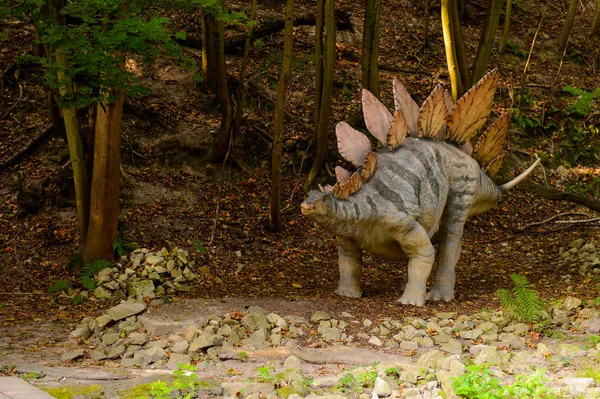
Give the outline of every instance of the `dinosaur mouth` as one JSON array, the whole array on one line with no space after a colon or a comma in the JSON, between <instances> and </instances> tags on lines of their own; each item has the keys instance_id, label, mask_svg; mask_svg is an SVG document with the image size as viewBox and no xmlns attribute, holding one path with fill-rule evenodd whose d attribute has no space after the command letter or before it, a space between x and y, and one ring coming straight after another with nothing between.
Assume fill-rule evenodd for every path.
<instances>
[{"instance_id":1,"label":"dinosaur mouth","mask_svg":"<svg viewBox=\"0 0 600 399\"><path fill-rule=\"evenodd\" d=\"M301 204L301 211L303 215L306 215L310 213L313 209L312 205L306 201Z\"/></svg>"}]
</instances>

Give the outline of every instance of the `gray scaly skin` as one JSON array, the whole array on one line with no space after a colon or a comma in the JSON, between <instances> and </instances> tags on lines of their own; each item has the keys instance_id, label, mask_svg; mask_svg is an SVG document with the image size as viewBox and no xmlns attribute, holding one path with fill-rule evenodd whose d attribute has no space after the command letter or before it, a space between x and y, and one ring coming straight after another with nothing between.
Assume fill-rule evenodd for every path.
<instances>
[{"instance_id":1,"label":"gray scaly skin","mask_svg":"<svg viewBox=\"0 0 600 399\"><path fill-rule=\"evenodd\" d=\"M362 184L346 198L339 199L332 190L311 191L301 206L303 214L337 236L340 278L336 294L351 297L361 297L360 279L362 268L362 250L387 260L402 260L408 258L408 281L399 303L423 306L426 300L449 301L454 300L455 269L460 253L464 226L467 218L487 211L499 202L503 193L518 183L536 166L539 161L511 182L499 187L486 175L476 160L453 144L426 138L407 137L398 148L377 152L377 163L373 174L362 180ZM432 289L427 294L425 285L431 273L435 255L432 239L439 243L438 266ZM375 111L381 112L381 106Z\"/></svg>"}]
</instances>

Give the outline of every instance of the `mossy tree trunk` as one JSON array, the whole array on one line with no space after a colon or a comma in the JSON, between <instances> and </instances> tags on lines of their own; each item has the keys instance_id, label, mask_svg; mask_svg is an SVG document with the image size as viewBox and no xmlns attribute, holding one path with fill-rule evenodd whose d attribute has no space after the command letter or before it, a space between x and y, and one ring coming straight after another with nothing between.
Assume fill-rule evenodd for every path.
<instances>
[{"instance_id":1,"label":"mossy tree trunk","mask_svg":"<svg viewBox=\"0 0 600 399\"><path fill-rule=\"evenodd\" d=\"M562 53L564 51L568 43L569 38L574 24L574 21L579 2L578 0L570 0L566 18L560 33L559 40L559 49Z\"/></svg>"},{"instance_id":2,"label":"mossy tree trunk","mask_svg":"<svg viewBox=\"0 0 600 399\"><path fill-rule=\"evenodd\" d=\"M373 93L377 98L380 95L378 69L379 34L380 26L380 18L381 0L366 0L365 8L363 36L362 53L362 82L363 88L367 89Z\"/></svg>"},{"instance_id":3,"label":"mossy tree trunk","mask_svg":"<svg viewBox=\"0 0 600 399\"><path fill-rule=\"evenodd\" d=\"M285 97L290 78L293 52L293 22L294 0L286 0L283 59L282 68L277 93L274 118L273 137L272 170L271 191L269 211L269 218L270 226L273 231L277 232L281 230L281 180L283 124Z\"/></svg>"},{"instance_id":4,"label":"mossy tree trunk","mask_svg":"<svg viewBox=\"0 0 600 399\"><path fill-rule=\"evenodd\" d=\"M499 54L504 54L506 47L509 35L510 28L510 24L512 9L512 0L507 0L506 4L505 17L503 28L498 50Z\"/></svg>"},{"instance_id":5,"label":"mossy tree trunk","mask_svg":"<svg viewBox=\"0 0 600 399\"><path fill-rule=\"evenodd\" d=\"M443 34L445 47L446 57L451 85L451 91L454 102L464 93L464 86L459 68L458 57L456 46L457 39L453 21L453 12L458 12L454 10L456 4L454 0L441 0L441 14Z\"/></svg>"},{"instance_id":6,"label":"mossy tree trunk","mask_svg":"<svg viewBox=\"0 0 600 399\"><path fill-rule=\"evenodd\" d=\"M471 76L471 82L478 82L486 73L491 55L502 8L505 0L490 0L488 6L480 40Z\"/></svg>"},{"instance_id":7,"label":"mossy tree trunk","mask_svg":"<svg viewBox=\"0 0 600 399\"><path fill-rule=\"evenodd\" d=\"M594 15L592 23L590 30L590 35L593 35L597 33L600 27L600 0L598 0L598 2Z\"/></svg>"},{"instance_id":8,"label":"mossy tree trunk","mask_svg":"<svg viewBox=\"0 0 600 399\"><path fill-rule=\"evenodd\" d=\"M202 11L201 19L202 37L202 59L201 63L202 69L202 86L206 92L212 93L217 90L218 80L217 54L218 32L217 23L214 16L209 11Z\"/></svg>"},{"instance_id":9,"label":"mossy tree trunk","mask_svg":"<svg viewBox=\"0 0 600 399\"><path fill-rule=\"evenodd\" d=\"M325 7L324 17L325 25L325 52L322 61L322 84L320 85L321 94L319 97L319 108L315 110L316 126L314 135L316 143L316 156L305 185L305 191L311 187L323 166L326 160L328 149L328 132L331 103L334 76L336 49L336 33L335 4L335 0L325 0Z\"/></svg>"}]
</instances>

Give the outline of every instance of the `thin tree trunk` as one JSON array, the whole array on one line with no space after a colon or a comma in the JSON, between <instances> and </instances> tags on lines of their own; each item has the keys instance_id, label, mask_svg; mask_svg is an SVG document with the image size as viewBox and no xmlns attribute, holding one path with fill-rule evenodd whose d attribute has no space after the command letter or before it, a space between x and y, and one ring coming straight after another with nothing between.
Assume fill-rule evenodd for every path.
<instances>
[{"instance_id":1,"label":"thin tree trunk","mask_svg":"<svg viewBox=\"0 0 600 399\"><path fill-rule=\"evenodd\" d=\"M89 227L84 252L84 263L90 263L98 259L114 259L113 241L117 235L117 227L119 211L119 193L121 128L124 94L120 90L115 101L110 103L104 102L97 105L95 130L94 161L91 186Z\"/></svg>"},{"instance_id":2,"label":"thin tree trunk","mask_svg":"<svg viewBox=\"0 0 600 399\"><path fill-rule=\"evenodd\" d=\"M324 69L321 100L318 122L315 133L317 150L314 162L305 185L305 191L310 188L324 164L326 160L328 147L328 131L335 64L336 46L335 0L326 0L325 5L326 41L324 63Z\"/></svg>"},{"instance_id":3,"label":"thin tree trunk","mask_svg":"<svg viewBox=\"0 0 600 399\"><path fill-rule=\"evenodd\" d=\"M490 0L486 14L486 18L482 30L481 39L480 39L471 77L471 82L477 82L484 76L487 70L499 22L501 11L505 0Z\"/></svg>"},{"instance_id":4,"label":"thin tree trunk","mask_svg":"<svg viewBox=\"0 0 600 399\"><path fill-rule=\"evenodd\" d=\"M362 56L362 82L363 88L367 89L372 92L375 96L379 97L378 60L379 30L379 16L381 5L381 0L367 0L365 6L365 11L363 35Z\"/></svg>"},{"instance_id":5,"label":"thin tree trunk","mask_svg":"<svg viewBox=\"0 0 600 399\"><path fill-rule=\"evenodd\" d=\"M499 51L498 49L499 54L504 54L509 36L512 7L512 0L507 0L505 13L505 17L503 29L499 45Z\"/></svg>"},{"instance_id":6,"label":"thin tree trunk","mask_svg":"<svg viewBox=\"0 0 600 399\"><path fill-rule=\"evenodd\" d=\"M224 48L224 22L220 20L216 22L217 29L216 30L217 36L216 47L217 87L221 104L222 113L221 120L221 126L216 136L206 157L208 161L213 162L222 161L226 155L231 139L233 116L233 110L229 93Z\"/></svg>"},{"instance_id":7,"label":"thin tree trunk","mask_svg":"<svg viewBox=\"0 0 600 399\"><path fill-rule=\"evenodd\" d=\"M247 66L249 59L249 50L251 43L253 28L249 26L246 36L244 47L244 51L241 68L240 67L239 86L236 98L237 98L237 108L235 112L232 134L234 137L238 135L240 130L242 114L243 114L246 89L246 83L245 79ZM251 23L255 21L257 0L253 0L252 3L248 22Z\"/></svg>"},{"instance_id":8,"label":"thin tree trunk","mask_svg":"<svg viewBox=\"0 0 600 399\"><path fill-rule=\"evenodd\" d=\"M464 89L458 65L455 43L455 32L453 28L452 7L453 0L441 0L441 14L443 34L449 75L451 83L451 90L454 103L464 93Z\"/></svg>"},{"instance_id":9,"label":"thin tree trunk","mask_svg":"<svg viewBox=\"0 0 600 399\"><path fill-rule=\"evenodd\" d=\"M567 16L564 22L559 38L559 49L562 53L567 46L569 37L571 33L574 23L575 16L579 2L578 0L570 0Z\"/></svg>"},{"instance_id":10,"label":"thin tree trunk","mask_svg":"<svg viewBox=\"0 0 600 399\"><path fill-rule=\"evenodd\" d=\"M286 0L283 59L282 70L278 88L274 119L273 136L272 171L271 194L270 200L269 215L270 225L273 231L277 232L281 230L281 211L280 207L281 193L282 146L284 106L286 92L291 73L293 37L293 20L294 0Z\"/></svg>"},{"instance_id":11,"label":"thin tree trunk","mask_svg":"<svg viewBox=\"0 0 600 399\"><path fill-rule=\"evenodd\" d=\"M323 48L325 4L325 0L317 0L317 12L315 28L315 97L314 101L315 105L314 112L314 124L315 140L317 135L317 128L320 114L323 78L323 65L324 59Z\"/></svg>"},{"instance_id":12,"label":"thin tree trunk","mask_svg":"<svg viewBox=\"0 0 600 399\"><path fill-rule=\"evenodd\" d=\"M218 31L217 31L215 18L209 13L202 11L201 19L202 35L202 73L203 83L202 85L207 92L211 93L217 90L217 52Z\"/></svg>"},{"instance_id":13,"label":"thin tree trunk","mask_svg":"<svg viewBox=\"0 0 600 399\"><path fill-rule=\"evenodd\" d=\"M453 44L455 48L456 56L456 60L461 79L463 89L460 95L462 95L470 86L471 79L469 73L468 62L464 39L462 31L462 26L459 15L459 8L456 1L452 1L451 4L452 33L454 39Z\"/></svg>"},{"instance_id":14,"label":"thin tree trunk","mask_svg":"<svg viewBox=\"0 0 600 399\"><path fill-rule=\"evenodd\" d=\"M590 30L590 35L593 35L599 30L600 26L600 0L598 0L597 8L596 8Z\"/></svg>"}]
</instances>

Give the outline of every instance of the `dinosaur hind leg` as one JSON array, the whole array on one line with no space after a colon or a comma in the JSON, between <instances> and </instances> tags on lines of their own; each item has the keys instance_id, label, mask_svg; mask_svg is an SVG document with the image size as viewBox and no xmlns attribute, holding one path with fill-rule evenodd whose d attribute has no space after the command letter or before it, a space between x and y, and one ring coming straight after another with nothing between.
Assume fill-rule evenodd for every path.
<instances>
[{"instance_id":1,"label":"dinosaur hind leg","mask_svg":"<svg viewBox=\"0 0 600 399\"><path fill-rule=\"evenodd\" d=\"M423 306L425 302L426 290L426 284L432 269L435 256L435 250L426 232L421 225L413 221L398 232L396 238L402 249L407 255L409 259L408 264L408 280L403 295L398 301L403 304L410 304L419 306Z\"/></svg>"},{"instance_id":2,"label":"dinosaur hind leg","mask_svg":"<svg viewBox=\"0 0 600 399\"><path fill-rule=\"evenodd\" d=\"M338 236L337 236L340 277L338 287L335 293L341 296L352 297L361 297L362 293L360 287L360 281L362 269L362 252L353 240L348 239Z\"/></svg>"}]
</instances>

